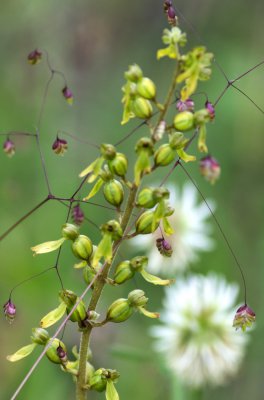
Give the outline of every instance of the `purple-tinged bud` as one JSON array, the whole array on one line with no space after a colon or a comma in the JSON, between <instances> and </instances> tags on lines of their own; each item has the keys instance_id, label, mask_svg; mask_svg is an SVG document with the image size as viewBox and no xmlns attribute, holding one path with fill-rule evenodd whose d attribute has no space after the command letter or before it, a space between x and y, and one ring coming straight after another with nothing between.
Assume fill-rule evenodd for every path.
<instances>
[{"instance_id":1,"label":"purple-tinged bud","mask_svg":"<svg viewBox=\"0 0 264 400\"><path fill-rule=\"evenodd\" d=\"M172 20L174 20L176 16L176 14L175 10L173 6L170 6L167 11L168 18Z\"/></svg>"},{"instance_id":2,"label":"purple-tinged bud","mask_svg":"<svg viewBox=\"0 0 264 400\"><path fill-rule=\"evenodd\" d=\"M4 142L3 147L3 149L7 156L11 158L15 153L15 145L13 141L12 142L9 138Z\"/></svg>"},{"instance_id":3,"label":"purple-tinged bud","mask_svg":"<svg viewBox=\"0 0 264 400\"><path fill-rule=\"evenodd\" d=\"M163 238L159 238L156 240L156 244L157 248L161 255L165 256L166 257L171 257L171 256L173 252L172 248L169 242L167 241Z\"/></svg>"},{"instance_id":4,"label":"purple-tinged bud","mask_svg":"<svg viewBox=\"0 0 264 400\"><path fill-rule=\"evenodd\" d=\"M242 306L237 309L233 322L233 327L237 329L241 328L243 332L248 328L252 326L256 319L256 315L252 309L246 304Z\"/></svg>"},{"instance_id":5,"label":"purple-tinged bud","mask_svg":"<svg viewBox=\"0 0 264 400\"><path fill-rule=\"evenodd\" d=\"M215 116L215 109L212 103L208 101L205 104L206 109L207 109L211 120L214 120Z\"/></svg>"},{"instance_id":6,"label":"purple-tinged bud","mask_svg":"<svg viewBox=\"0 0 264 400\"><path fill-rule=\"evenodd\" d=\"M77 204L77 205L73 207L72 214L72 219L74 223L75 224L79 226L83 223L85 216L82 210L81 209L79 204Z\"/></svg>"},{"instance_id":7,"label":"purple-tinged bud","mask_svg":"<svg viewBox=\"0 0 264 400\"><path fill-rule=\"evenodd\" d=\"M176 104L176 106L177 110L181 112L184 111L194 111L194 105L195 107L194 101L190 98L186 99L188 100L183 101L179 99Z\"/></svg>"},{"instance_id":8,"label":"purple-tinged bud","mask_svg":"<svg viewBox=\"0 0 264 400\"><path fill-rule=\"evenodd\" d=\"M71 90L66 86L62 89L62 93L64 97L70 106L71 104L72 106L73 100L73 94Z\"/></svg>"},{"instance_id":9,"label":"purple-tinged bud","mask_svg":"<svg viewBox=\"0 0 264 400\"><path fill-rule=\"evenodd\" d=\"M4 305L3 307L4 309L4 313L8 322L11 324L14 320L16 313L16 306L12 302L10 298Z\"/></svg>"},{"instance_id":10,"label":"purple-tinged bud","mask_svg":"<svg viewBox=\"0 0 264 400\"><path fill-rule=\"evenodd\" d=\"M34 65L40 62L42 57L42 52L36 49L35 50L29 53L27 59L28 59L28 63L32 65Z\"/></svg>"},{"instance_id":11,"label":"purple-tinged bud","mask_svg":"<svg viewBox=\"0 0 264 400\"><path fill-rule=\"evenodd\" d=\"M201 175L205 177L206 180L213 184L214 184L217 179L219 179L221 173L221 169L220 165L217 160L209 155L200 160L200 171Z\"/></svg>"},{"instance_id":12,"label":"purple-tinged bud","mask_svg":"<svg viewBox=\"0 0 264 400\"><path fill-rule=\"evenodd\" d=\"M68 361L67 353L66 352L62 346L60 344L57 348L57 354L59 358L60 359L62 364L66 364Z\"/></svg>"},{"instance_id":13,"label":"purple-tinged bud","mask_svg":"<svg viewBox=\"0 0 264 400\"><path fill-rule=\"evenodd\" d=\"M68 148L68 144L66 140L62 139L61 139L57 137L52 146L52 150L53 150L55 154L62 155L66 152Z\"/></svg>"}]
</instances>

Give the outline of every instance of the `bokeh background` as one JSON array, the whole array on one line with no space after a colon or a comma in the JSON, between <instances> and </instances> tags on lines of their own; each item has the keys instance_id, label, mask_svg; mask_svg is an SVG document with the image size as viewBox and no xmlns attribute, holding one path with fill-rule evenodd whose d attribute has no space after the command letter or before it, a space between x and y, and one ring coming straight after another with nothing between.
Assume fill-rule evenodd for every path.
<instances>
[{"instance_id":1,"label":"bokeh background","mask_svg":"<svg viewBox=\"0 0 264 400\"><path fill-rule=\"evenodd\" d=\"M59 76L53 82L49 92L41 126L41 145L45 155L50 183L55 194L68 197L78 185L78 174L91 160L95 153L93 148L69 140L69 152L62 158L52 153L51 146L59 128L95 142L115 142L136 125L136 121L124 127L119 126L122 110L120 101L123 73L129 64L137 62L157 84L160 97L164 96L171 74L171 62L155 60L156 50L161 47L161 33L166 24L162 9L162 2L149 0L128 2L117 0L99 2L80 0L50 1L2 0L0 22L0 83L0 132L14 130L34 132L48 74L45 62L32 69L27 63L26 55L36 47L48 50L52 65L66 74L70 87L74 93L74 106L70 109L61 96L62 82ZM244 267L247 280L250 304L257 313L257 327L251 334L251 341L244 364L237 378L223 388L203 390L203 399L263 399L264 320L262 310L263 298L264 192L263 187L264 153L263 138L264 116L246 99L231 88L218 106L216 122L210 126L208 142L211 153L222 163L222 179L213 187L202 180L195 165L190 166L189 170L206 196L214 198L217 203L217 215ZM215 55L228 77L234 78L263 59L263 20L264 4L261 0L247 1L210 0L188 1L178 0L177 4L185 17L195 25L198 34L182 21L182 26L188 34L190 45L205 44ZM118 387L121 399L139 399L152 400L170 397L170 381L152 350L148 329L152 322L136 315L129 323L98 330L91 340L95 365L119 369L121 374ZM17 386L34 361L37 352L17 364L9 364L4 357L29 342L31 328L37 325L40 317L57 304L58 280L53 271L16 289L14 300L18 309L17 319L11 327L1 318L0 374L1 380L0 399L9 399ZM0 243L1 265L0 294L1 304L8 299L10 289L22 280L53 265L55 254L33 259L30 249L31 245L60 237L60 228L66 217L66 207L51 201L38 211ZM17 153L11 160L0 154L0 234L22 215L45 197L46 189L35 143L32 138L16 138ZM21 393L18 399L74 399L74 390L70 377L44 358ZM213 253L203 255L193 269L203 273L212 270L224 274L229 282L240 281L240 276L219 233L215 228L214 236L217 246ZM239 82L239 86L264 109L264 74L262 66ZM60 266L65 286L80 293L85 286L78 271L72 270L73 258L67 248L62 254ZM201 87L213 102L224 87L226 81L215 66L212 80ZM107 289L100 305L102 311L114 299L135 288L133 281L125 287L112 291ZM139 286L147 291L152 309L161 307L162 289L152 288L140 281ZM99 224L111 216L111 212L87 205L86 214ZM80 337L69 324L65 333L65 340L70 348ZM177 170L169 182L180 185L187 179ZM99 239L98 231L87 223L84 230L95 240ZM121 151L132 150L136 135L120 147ZM94 399L103 398L103 394L92 394ZM125 255L132 251L124 248ZM163 178L163 170L157 178Z\"/></svg>"}]
</instances>

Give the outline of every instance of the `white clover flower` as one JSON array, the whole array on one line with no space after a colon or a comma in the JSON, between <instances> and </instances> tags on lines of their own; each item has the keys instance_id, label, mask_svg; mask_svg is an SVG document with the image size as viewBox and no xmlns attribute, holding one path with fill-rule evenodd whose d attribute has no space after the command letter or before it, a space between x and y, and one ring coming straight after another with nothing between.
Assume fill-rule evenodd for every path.
<instances>
[{"instance_id":1,"label":"white clover flower","mask_svg":"<svg viewBox=\"0 0 264 400\"><path fill-rule=\"evenodd\" d=\"M139 248L144 248L149 259L148 270L154 274L159 273L172 276L178 271L183 271L191 263L197 261L198 257L197 253L200 251L210 251L213 247L213 240L208 236L211 232L211 227L206 220L211 215L205 203L197 203L198 194L196 188L192 185L188 183L184 185L181 195L179 189L174 186L169 186L170 196L169 203L175 210L174 214L168 218L175 233L167 238L165 234L164 237L172 245L173 253L171 257L165 257L161 256L156 246L156 239L161 236L159 228L151 235L142 235L133 239L132 243ZM210 201L211 209L213 207Z\"/></svg>"},{"instance_id":2,"label":"white clover flower","mask_svg":"<svg viewBox=\"0 0 264 400\"><path fill-rule=\"evenodd\" d=\"M245 345L248 338L242 333L235 330L232 325L238 288L236 284L229 284L222 278L212 274L207 276L193 275L187 278L181 278L172 286L166 289L164 303L164 309L161 313L161 319L162 325L151 328L151 335L156 338L155 349L163 354L169 368L174 371L178 378L187 385L194 387L200 387L207 384L214 385L221 385L237 373L245 352Z\"/></svg>"}]
</instances>

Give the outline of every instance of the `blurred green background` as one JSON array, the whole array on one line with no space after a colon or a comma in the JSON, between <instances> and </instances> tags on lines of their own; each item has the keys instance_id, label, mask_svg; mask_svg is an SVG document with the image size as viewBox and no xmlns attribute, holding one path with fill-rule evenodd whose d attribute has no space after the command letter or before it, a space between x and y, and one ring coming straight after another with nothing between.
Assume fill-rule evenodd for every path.
<instances>
[{"instance_id":1,"label":"blurred green background","mask_svg":"<svg viewBox=\"0 0 264 400\"><path fill-rule=\"evenodd\" d=\"M2 0L0 22L0 83L0 132L15 130L34 132L48 72L44 61L34 69L27 64L26 55L36 47L48 50L52 65L65 73L74 95L74 106L70 109L60 94L63 83L58 76L51 85L41 126L41 144L45 155L50 183L55 194L69 197L79 182L78 174L91 160L95 153L93 148L69 140L69 150L63 158L55 156L50 149L59 128L96 142L115 142L127 133L137 122L121 127L121 87L123 83L123 73L129 64L137 62L146 74L156 82L162 100L171 76L171 62L155 60L156 49L162 47L160 37L166 21L162 11L162 2L149 0L128 2L120 1L50 0L44 1ZM218 217L245 269L250 304L257 313L257 322L243 367L236 379L224 388L204 390L204 399L263 399L264 319L261 310L263 299L264 191L263 175L264 165L263 115L243 96L230 89L217 108L216 122L210 125L208 141L210 151L222 164L222 179L213 187L202 180L195 165L188 167L205 195L216 200ZM203 41L182 21L181 25L188 34L189 45L204 44L216 55L217 60L230 78L234 78L263 59L263 1L238 0L234 2L210 0L188 1L178 0L177 4L187 19L194 24ZM170 399L170 383L155 357L147 331L152 322L137 315L129 323L118 326L111 324L93 334L92 345L95 366L115 368L121 372L118 388L121 399ZM1 379L0 399L9 399L17 386L36 358L36 354L16 364L9 364L4 357L28 343L32 327L37 326L40 317L56 305L59 283L56 274L52 271L18 288L13 298L19 312L12 327L1 317L0 375ZM67 209L56 202L49 202L0 243L1 265L0 296L2 305L8 298L10 289L25 278L54 264L54 254L33 258L29 246L60 237L60 228L66 217ZM32 138L16 138L17 153L12 160L0 154L0 203L1 233L46 196L46 188L35 143ZM74 388L70 377L44 358L18 397L22 400L74 399ZM215 228L214 235L217 246L213 253L201 255L200 262L193 267L195 271L205 272L211 270L224 274L229 281L240 281L240 276L219 233ZM80 293L85 286L78 271L72 269L73 257L67 249L62 252L60 267L65 286ZM264 109L263 66L239 82L239 86ZM214 101L225 86L225 80L215 66L212 80L200 87L208 93L210 100ZM114 299L136 287L134 282L114 291L107 289L100 305L102 311ZM162 289L152 288L140 281L139 286L147 291L152 309L161 307ZM111 217L111 213L96 207L86 206L86 215L99 224ZM65 331L65 341L70 349L80 336L70 324ZM98 230L85 223L84 230L95 240L99 239ZM133 359L118 355L120 348L126 345L133 351ZM186 178L177 170L169 181L181 184ZM138 134L119 147L121 151L130 150ZM103 394L92 394L94 399L104 398ZM165 175L161 170L159 179Z\"/></svg>"}]
</instances>

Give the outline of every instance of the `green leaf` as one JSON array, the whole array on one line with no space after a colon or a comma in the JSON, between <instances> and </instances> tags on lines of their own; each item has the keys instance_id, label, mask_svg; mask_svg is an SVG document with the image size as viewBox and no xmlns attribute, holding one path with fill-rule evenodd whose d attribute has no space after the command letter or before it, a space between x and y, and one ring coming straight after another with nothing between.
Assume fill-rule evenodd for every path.
<instances>
[{"instance_id":1,"label":"green leaf","mask_svg":"<svg viewBox=\"0 0 264 400\"><path fill-rule=\"evenodd\" d=\"M156 312L151 312L147 310L143 307L137 307L137 308L139 311L141 313L147 317L150 318L159 318L160 316L160 314Z\"/></svg>"},{"instance_id":2,"label":"green leaf","mask_svg":"<svg viewBox=\"0 0 264 400\"><path fill-rule=\"evenodd\" d=\"M32 250L34 254L33 255L48 253L56 250L61 247L61 246L66 239L67 238L61 238L61 239L54 241L50 241L42 243L33 247L31 247L31 251Z\"/></svg>"},{"instance_id":3,"label":"green leaf","mask_svg":"<svg viewBox=\"0 0 264 400\"><path fill-rule=\"evenodd\" d=\"M104 158L103 157L99 157L94 161L86 168L79 174L79 177L83 177L87 175L92 172L92 174L88 176L87 181L87 182L92 183L97 177L98 176L102 166L104 162Z\"/></svg>"},{"instance_id":4,"label":"green leaf","mask_svg":"<svg viewBox=\"0 0 264 400\"><path fill-rule=\"evenodd\" d=\"M168 47L161 49L160 48L157 52L157 57L158 61L159 59L167 56L172 59L177 59L178 55L178 49L176 45L174 44L170 44Z\"/></svg>"},{"instance_id":5,"label":"green leaf","mask_svg":"<svg viewBox=\"0 0 264 400\"><path fill-rule=\"evenodd\" d=\"M114 385L113 381L112 381L108 379L107 381L106 388L106 400L119 400L119 396L117 391Z\"/></svg>"},{"instance_id":6,"label":"green leaf","mask_svg":"<svg viewBox=\"0 0 264 400\"><path fill-rule=\"evenodd\" d=\"M155 285L160 285L165 286L169 285L175 281L174 279L162 279L147 272L146 270L142 269L140 272L142 276L146 281Z\"/></svg>"},{"instance_id":7,"label":"green leaf","mask_svg":"<svg viewBox=\"0 0 264 400\"><path fill-rule=\"evenodd\" d=\"M169 236L173 234L174 234L175 231L174 230L171 225L169 221L165 216L162 220L164 232L167 233L165 234Z\"/></svg>"},{"instance_id":8,"label":"green leaf","mask_svg":"<svg viewBox=\"0 0 264 400\"><path fill-rule=\"evenodd\" d=\"M96 195L96 194L100 189L104 182L103 179L99 178L88 195L89 196L87 196L82 200L86 201L90 199L91 198Z\"/></svg>"},{"instance_id":9,"label":"green leaf","mask_svg":"<svg viewBox=\"0 0 264 400\"><path fill-rule=\"evenodd\" d=\"M46 328L53 325L59 320L61 319L65 312L67 307L65 303L63 301L58 307L50 312L42 318L40 322L40 326L43 328Z\"/></svg>"},{"instance_id":10,"label":"green leaf","mask_svg":"<svg viewBox=\"0 0 264 400\"><path fill-rule=\"evenodd\" d=\"M15 362L20 360L21 359L26 357L30 354L31 354L34 349L37 345L36 343L32 343L32 344L25 346L21 348L16 352L14 354L10 355L7 356L7 360L11 362Z\"/></svg>"},{"instance_id":11,"label":"green leaf","mask_svg":"<svg viewBox=\"0 0 264 400\"><path fill-rule=\"evenodd\" d=\"M74 268L77 269L81 269L87 266L87 261L83 260L81 262L74 264Z\"/></svg>"},{"instance_id":12,"label":"green leaf","mask_svg":"<svg viewBox=\"0 0 264 400\"><path fill-rule=\"evenodd\" d=\"M141 150L139 154L134 167L135 183L138 187L140 185L141 177L143 173L148 173L151 171L151 167L149 155L147 151Z\"/></svg>"},{"instance_id":13,"label":"green leaf","mask_svg":"<svg viewBox=\"0 0 264 400\"><path fill-rule=\"evenodd\" d=\"M206 143L206 128L205 124L201 124L199 128L198 148L200 152L203 152L208 153L208 149Z\"/></svg>"},{"instance_id":14,"label":"green leaf","mask_svg":"<svg viewBox=\"0 0 264 400\"><path fill-rule=\"evenodd\" d=\"M112 258L112 238L111 234L109 234L105 233L99 244L93 256L92 263L92 267L95 268L102 257L108 262L110 262Z\"/></svg>"},{"instance_id":15,"label":"green leaf","mask_svg":"<svg viewBox=\"0 0 264 400\"><path fill-rule=\"evenodd\" d=\"M185 162L191 162L196 160L196 157L191 155L189 155L182 149L177 149L177 152L180 158Z\"/></svg>"}]
</instances>

